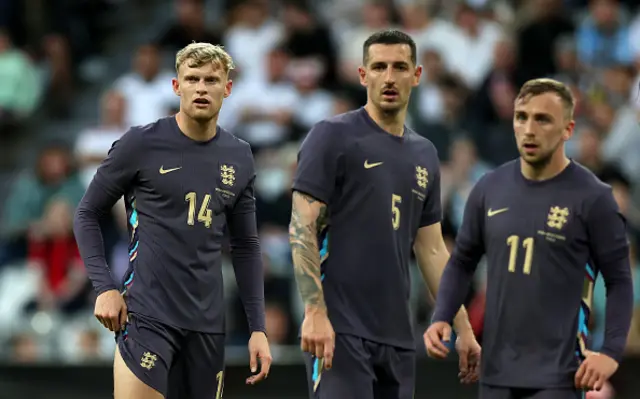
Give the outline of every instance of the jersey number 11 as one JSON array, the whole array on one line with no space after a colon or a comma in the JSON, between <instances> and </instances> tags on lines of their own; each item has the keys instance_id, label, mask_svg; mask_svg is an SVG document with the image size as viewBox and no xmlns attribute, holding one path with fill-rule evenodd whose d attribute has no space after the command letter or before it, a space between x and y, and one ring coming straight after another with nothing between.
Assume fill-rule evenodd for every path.
<instances>
[{"instance_id":1,"label":"jersey number 11","mask_svg":"<svg viewBox=\"0 0 640 399\"><path fill-rule=\"evenodd\" d=\"M516 272L516 264L518 255L519 245L521 240L519 236L515 235L512 235L507 238L507 243L510 247L510 251L508 268L509 272ZM527 237L522 240L522 246L525 251L525 256L523 269L523 273L527 275L531 273L534 244L534 240L533 237Z\"/></svg>"}]
</instances>

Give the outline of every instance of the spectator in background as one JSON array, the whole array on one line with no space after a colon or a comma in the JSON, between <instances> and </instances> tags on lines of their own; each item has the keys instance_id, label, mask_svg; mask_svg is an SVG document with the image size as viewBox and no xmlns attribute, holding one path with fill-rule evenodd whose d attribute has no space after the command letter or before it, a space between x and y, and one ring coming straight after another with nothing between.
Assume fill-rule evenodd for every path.
<instances>
[{"instance_id":1,"label":"spectator in background","mask_svg":"<svg viewBox=\"0 0 640 399\"><path fill-rule=\"evenodd\" d=\"M382 0L364 0L362 7L362 15L363 23L341 32L340 36L339 67L339 76L342 81L349 84L359 86L359 76L357 72L358 68L362 63L362 47L364 42L369 36L377 31L392 28L392 11L389 2Z\"/></svg>"},{"instance_id":2,"label":"spectator in background","mask_svg":"<svg viewBox=\"0 0 640 399\"><path fill-rule=\"evenodd\" d=\"M481 13L481 6L475 7L467 3L461 3L458 7L455 17L455 21L463 36L463 40L458 42L452 41L449 45L450 51L454 53L456 61L452 67L452 72L458 75L470 89L476 89L482 84L490 70L495 58L494 56L496 43L503 37L503 29L499 24L483 17Z\"/></svg>"},{"instance_id":3,"label":"spectator in background","mask_svg":"<svg viewBox=\"0 0 640 399\"><path fill-rule=\"evenodd\" d=\"M316 123L333 115L334 100L332 94L319 86L324 72L324 67L322 63L315 58L307 57L309 58L300 58L292 60L289 69L289 74L296 90L297 97L298 97L293 115L294 124L298 134L293 135L294 140L304 136Z\"/></svg>"},{"instance_id":4,"label":"spectator in background","mask_svg":"<svg viewBox=\"0 0 640 399\"><path fill-rule=\"evenodd\" d=\"M321 64L323 73L320 79L321 86L326 89L336 89L338 84L337 63L337 52L330 31L326 25L315 18L311 9L303 0L286 0L283 9L283 19L285 31L284 45L294 58L314 58Z\"/></svg>"},{"instance_id":5,"label":"spectator in background","mask_svg":"<svg viewBox=\"0 0 640 399\"><path fill-rule=\"evenodd\" d=\"M226 31L223 41L226 49L233 58L237 68L238 78L246 83L262 83L267 79L264 66L269 52L283 39L284 33L282 24L278 21L270 18L268 0L238 0L233 2L232 19L232 26Z\"/></svg>"},{"instance_id":6,"label":"spectator in background","mask_svg":"<svg viewBox=\"0 0 640 399\"><path fill-rule=\"evenodd\" d=\"M145 125L163 117L167 116L176 111L179 106L179 98L173 91L171 82L175 74L171 72L160 70L160 55L158 47L153 44L147 44L139 46L133 58L133 71L122 76L115 82L113 89L121 95L126 101L125 123L126 127Z\"/></svg>"},{"instance_id":7,"label":"spectator in background","mask_svg":"<svg viewBox=\"0 0 640 399\"><path fill-rule=\"evenodd\" d=\"M88 128L79 133L75 147L75 153L79 164L82 181L87 187L95 174L99 165L106 157L113 143L121 137L126 132L127 128L125 120L125 114L127 105L125 99L121 93L112 90L105 93L101 99L100 108L100 115L101 119L98 125L94 127Z\"/></svg>"},{"instance_id":8,"label":"spectator in background","mask_svg":"<svg viewBox=\"0 0 640 399\"><path fill-rule=\"evenodd\" d=\"M87 282L78 255L72 233L71 226L74 210L84 193L84 186L75 170L71 153L65 145L57 144L48 145L41 153L34 170L25 172L19 177L10 193L4 208L2 231L4 239L12 243L25 242L26 252L31 266L38 270L41 277L40 295L36 303L43 308L51 308L57 302L67 302L72 300L75 295Z\"/></svg>"},{"instance_id":9,"label":"spectator in background","mask_svg":"<svg viewBox=\"0 0 640 399\"><path fill-rule=\"evenodd\" d=\"M550 76L560 72L559 68L568 66L558 64L558 51L570 51L575 43L558 42L559 38L572 35L575 29L571 18L562 7L562 0L536 0L531 2L531 19L519 31L517 35L517 47L519 48L517 64L517 69L525 81L544 76ZM559 49L557 43L561 43Z\"/></svg>"},{"instance_id":10,"label":"spectator in background","mask_svg":"<svg viewBox=\"0 0 640 399\"><path fill-rule=\"evenodd\" d=\"M578 62L575 40L569 36L561 36L554 43L553 53L555 74L552 77L567 84L579 85L581 78L581 68Z\"/></svg>"},{"instance_id":11,"label":"spectator in background","mask_svg":"<svg viewBox=\"0 0 640 399\"><path fill-rule=\"evenodd\" d=\"M13 47L11 39L6 31L0 29L0 80L3 84L0 84L0 135L21 122L32 113L39 102L42 92L42 82L40 76L32 62L23 51Z\"/></svg>"},{"instance_id":12,"label":"spectator in background","mask_svg":"<svg viewBox=\"0 0 640 399\"><path fill-rule=\"evenodd\" d=\"M225 100L225 107L220 111L219 125L248 141L255 150L280 144L289 139L291 132L291 125L294 111L298 103L299 97L295 87L288 78L288 69L291 57L285 47L276 47L267 52L264 71L266 75L264 80L252 80L242 79L233 89L230 97Z\"/></svg>"},{"instance_id":13,"label":"spectator in background","mask_svg":"<svg viewBox=\"0 0 640 399\"><path fill-rule=\"evenodd\" d=\"M580 62L591 67L604 67L617 64L629 64L633 62L627 17L617 0L589 0L589 16L582 21L577 30L577 45Z\"/></svg>"},{"instance_id":14,"label":"spectator in background","mask_svg":"<svg viewBox=\"0 0 640 399\"><path fill-rule=\"evenodd\" d=\"M156 44L164 50L175 52L193 42L206 42L214 44L221 44L222 38L219 33L206 26L204 0L174 0L176 20L166 29L162 32Z\"/></svg>"}]
</instances>

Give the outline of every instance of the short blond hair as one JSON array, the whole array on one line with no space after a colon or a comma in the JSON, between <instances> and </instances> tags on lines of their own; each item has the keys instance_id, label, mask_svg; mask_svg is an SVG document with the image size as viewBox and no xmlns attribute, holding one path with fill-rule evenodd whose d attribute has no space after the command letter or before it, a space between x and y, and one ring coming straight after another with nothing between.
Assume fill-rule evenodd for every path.
<instances>
[{"instance_id":1,"label":"short blond hair","mask_svg":"<svg viewBox=\"0 0 640 399\"><path fill-rule=\"evenodd\" d=\"M569 119L572 120L575 106L575 100L571 90L568 86L561 82L550 78L539 78L530 80L524 83L519 92L515 100L525 100L533 96L536 96L547 93L552 93L558 96L564 105L566 113Z\"/></svg>"},{"instance_id":2,"label":"short blond hair","mask_svg":"<svg viewBox=\"0 0 640 399\"><path fill-rule=\"evenodd\" d=\"M200 67L208 63L212 63L217 64L222 67L226 73L228 73L235 68L232 57L224 50L223 46L202 42L193 42L177 52L175 66L177 73L180 66L187 62L189 67L196 68Z\"/></svg>"}]
</instances>

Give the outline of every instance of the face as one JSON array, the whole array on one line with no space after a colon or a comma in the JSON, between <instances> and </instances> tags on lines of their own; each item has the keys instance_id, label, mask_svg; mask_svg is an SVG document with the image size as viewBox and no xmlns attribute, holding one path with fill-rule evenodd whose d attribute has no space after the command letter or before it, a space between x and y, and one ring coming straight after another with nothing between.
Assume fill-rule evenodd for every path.
<instances>
[{"instance_id":1,"label":"face","mask_svg":"<svg viewBox=\"0 0 640 399\"><path fill-rule=\"evenodd\" d=\"M56 185L66 178L69 168L69 161L67 153L58 149L49 149L42 154L39 160L39 167L40 175L46 184Z\"/></svg>"},{"instance_id":2,"label":"face","mask_svg":"<svg viewBox=\"0 0 640 399\"><path fill-rule=\"evenodd\" d=\"M159 53L157 48L149 45L150 46L143 46L139 48L136 54L135 61L135 70L142 76L146 79L152 79L157 73L159 69L160 60Z\"/></svg>"},{"instance_id":3,"label":"face","mask_svg":"<svg viewBox=\"0 0 640 399\"><path fill-rule=\"evenodd\" d=\"M231 94L232 82L228 77L228 73L219 65L212 63L205 64L200 67L189 67L190 60L186 60L179 68L178 73L178 78L172 81L174 91L180 98L180 110L193 119L200 122L207 122L217 116L222 105L223 100Z\"/></svg>"},{"instance_id":4,"label":"face","mask_svg":"<svg viewBox=\"0 0 640 399\"><path fill-rule=\"evenodd\" d=\"M411 58L412 54L410 46L405 44L384 45L380 44L372 44L368 50L367 64L359 68L360 80L361 84L367 88L369 101L380 110L387 113L396 113L406 108L412 88L418 86L423 67L414 65Z\"/></svg>"},{"instance_id":5,"label":"face","mask_svg":"<svg viewBox=\"0 0 640 399\"><path fill-rule=\"evenodd\" d=\"M518 149L523 160L533 166L540 167L549 163L555 153L564 149L563 144L573 135L574 122L568 118L564 105L560 97L554 93L546 93L534 96L516 99L513 124Z\"/></svg>"}]
</instances>

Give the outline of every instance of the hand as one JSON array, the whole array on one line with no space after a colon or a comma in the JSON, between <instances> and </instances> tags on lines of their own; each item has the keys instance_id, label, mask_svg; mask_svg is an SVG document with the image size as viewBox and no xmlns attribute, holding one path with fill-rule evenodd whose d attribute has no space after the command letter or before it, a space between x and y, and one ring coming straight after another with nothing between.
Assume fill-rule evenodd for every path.
<instances>
[{"instance_id":1,"label":"hand","mask_svg":"<svg viewBox=\"0 0 640 399\"><path fill-rule=\"evenodd\" d=\"M250 368L252 373L256 373L258 368L258 359L260 362L260 372L247 378L246 383L252 385L257 383L267 378L269 373L270 368L272 361L268 340L265 333L257 331L252 333L248 345L250 356Z\"/></svg>"},{"instance_id":2,"label":"hand","mask_svg":"<svg viewBox=\"0 0 640 399\"><path fill-rule=\"evenodd\" d=\"M120 292L114 289L102 293L97 297L95 306L94 315L100 322L102 324L111 331L119 331L125 326L127 319L127 306Z\"/></svg>"},{"instance_id":3,"label":"hand","mask_svg":"<svg viewBox=\"0 0 640 399\"><path fill-rule=\"evenodd\" d=\"M423 336L428 355L433 358L438 359L443 359L447 357L449 353L449 349L444 344L450 342L452 331L451 325L445 322L436 322L429 327Z\"/></svg>"},{"instance_id":4,"label":"hand","mask_svg":"<svg viewBox=\"0 0 640 399\"><path fill-rule=\"evenodd\" d=\"M467 331L469 332L459 333L458 335L455 346L459 356L459 367L460 371L459 376L461 382L465 384L473 383L478 381L479 377L481 353L481 347L478 343L472 330Z\"/></svg>"},{"instance_id":5,"label":"hand","mask_svg":"<svg viewBox=\"0 0 640 399\"><path fill-rule=\"evenodd\" d=\"M600 391L609 379L618 369L618 362L608 356L601 353L587 351L585 360L583 361L575 375L575 386L579 389Z\"/></svg>"},{"instance_id":6,"label":"hand","mask_svg":"<svg viewBox=\"0 0 640 399\"><path fill-rule=\"evenodd\" d=\"M304 320L302 324L301 333L301 348L303 352L307 352L319 359L323 359L324 369L331 369L335 345L335 334L327 314L325 310L317 310L315 309L306 311Z\"/></svg>"}]
</instances>

